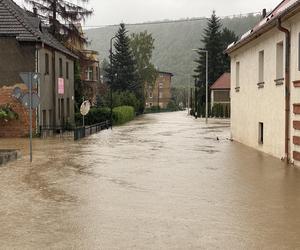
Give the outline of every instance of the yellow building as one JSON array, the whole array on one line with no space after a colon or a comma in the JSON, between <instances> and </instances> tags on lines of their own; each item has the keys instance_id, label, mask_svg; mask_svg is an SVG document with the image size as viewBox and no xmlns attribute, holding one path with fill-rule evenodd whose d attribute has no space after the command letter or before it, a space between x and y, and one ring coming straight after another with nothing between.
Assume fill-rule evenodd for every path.
<instances>
[{"instance_id":1,"label":"yellow building","mask_svg":"<svg viewBox=\"0 0 300 250\"><path fill-rule=\"evenodd\" d=\"M168 105L171 100L171 92L172 80L173 74L168 72L159 72L157 79L153 86L150 85L146 86L146 108L157 107L159 106L162 109L166 109Z\"/></svg>"}]
</instances>

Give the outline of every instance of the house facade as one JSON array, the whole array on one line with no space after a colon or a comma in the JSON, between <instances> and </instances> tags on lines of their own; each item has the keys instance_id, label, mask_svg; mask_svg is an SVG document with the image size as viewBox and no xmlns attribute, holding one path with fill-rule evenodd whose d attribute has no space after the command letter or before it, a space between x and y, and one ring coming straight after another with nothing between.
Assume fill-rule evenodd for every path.
<instances>
[{"instance_id":1,"label":"house facade","mask_svg":"<svg viewBox=\"0 0 300 250\"><path fill-rule=\"evenodd\" d=\"M156 107L160 107L162 109L166 109L168 105L171 100L171 92L172 80L173 74L168 72L159 72L158 76L153 86L151 85L146 86L146 108Z\"/></svg>"},{"instance_id":2,"label":"house facade","mask_svg":"<svg viewBox=\"0 0 300 250\"><path fill-rule=\"evenodd\" d=\"M83 57L81 60L81 78L83 82L84 90L84 96L88 99L89 99L92 105L96 105L97 99L97 95L99 95L100 91L100 69L98 56L98 52L97 52L93 50L82 50Z\"/></svg>"},{"instance_id":3,"label":"house facade","mask_svg":"<svg viewBox=\"0 0 300 250\"><path fill-rule=\"evenodd\" d=\"M214 106L218 104L220 104L225 107L230 108L230 90L231 86L230 81L230 73L225 73L219 77L216 81L210 88L211 92L211 108L212 110Z\"/></svg>"},{"instance_id":4,"label":"house facade","mask_svg":"<svg viewBox=\"0 0 300 250\"><path fill-rule=\"evenodd\" d=\"M40 96L40 104L35 114L35 129L41 126L48 127L58 127L63 126L67 123L74 123L74 62L77 57L51 35L38 18L32 13L26 12L11 0L0 0L0 102L0 106L9 105L18 113L19 119L15 121L0 121L0 136L12 137L19 136L25 136L28 132L28 113L21 103L10 96L15 87L20 87L24 92L28 91L26 86L22 82L19 76L19 72L36 72L40 73L40 79L34 91Z\"/></svg>"},{"instance_id":5,"label":"house facade","mask_svg":"<svg viewBox=\"0 0 300 250\"><path fill-rule=\"evenodd\" d=\"M81 79L83 86L82 84L83 95L86 100L89 100L92 105L96 105L97 97L99 94L101 86L100 73L99 53L97 51L86 49L86 44L82 41L87 39L86 38L80 23L74 26L76 26L78 30L81 35L81 39L76 37L70 38L67 44L68 48L75 54L78 56L79 60L80 70L80 75Z\"/></svg>"},{"instance_id":6,"label":"house facade","mask_svg":"<svg viewBox=\"0 0 300 250\"><path fill-rule=\"evenodd\" d=\"M231 58L231 115L232 119L231 124L232 138L235 140L259 150L294 163L300 165L300 69L300 2L295 0L285 0L280 3L271 13L263 18L258 25L241 37L239 41L229 46L227 52Z\"/></svg>"}]
</instances>

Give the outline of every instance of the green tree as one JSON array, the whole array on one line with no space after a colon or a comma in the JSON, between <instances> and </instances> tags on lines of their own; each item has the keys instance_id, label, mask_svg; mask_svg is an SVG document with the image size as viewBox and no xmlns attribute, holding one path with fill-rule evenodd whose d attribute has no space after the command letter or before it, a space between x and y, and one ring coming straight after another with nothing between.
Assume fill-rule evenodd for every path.
<instances>
[{"instance_id":1,"label":"green tree","mask_svg":"<svg viewBox=\"0 0 300 250\"><path fill-rule=\"evenodd\" d=\"M208 81L210 84L216 81L219 76L223 73L223 44L221 38L221 28L222 26L220 18L216 16L214 11L212 15L208 22L207 27L204 31L204 35L202 39L203 49L208 50ZM198 54L198 59L195 61L197 64L195 71L195 75L198 79L198 86L203 85L206 81L206 53L202 52L200 47L197 52Z\"/></svg>"},{"instance_id":2,"label":"green tree","mask_svg":"<svg viewBox=\"0 0 300 250\"><path fill-rule=\"evenodd\" d=\"M146 31L135 34L132 33L130 43L134 58L136 62L137 68L137 87L135 92L137 96L141 101L141 105L140 109L141 113L144 109L145 103L145 86L153 85L157 77L158 73L154 65L151 61L154 48L154 40L151 34L148 34Z\"/></svg>"},{"instance_id":3,"label":"green tree","mask_svg":"<svg viewBox=\"0 0 300 250\"><path fill-rule=\"evenodd\" d=\"M89 10L77 4L72 3L66 0L24 0L36 9L39 13L39 17L49 22L50 26L52 32L57 38L67 40L71 38L75 38L80 40L81 42L85 43L87 42L86 38L82 35L81 31L76 27L76 24L84 21L86 17L91 16L94 10ZM85 3L90 0L78 0L77 3ZM60 32L63 31L63 34Z\"/></svg>"},{"instance_id":4,"label":"green tree","mask_svg":"<svg viewBox=\"0 0 300 250\"><path fill-rule=\"evenodd\" d=\"M230 59L228 55L224 53L224 52L230 44L238 40L238 38L235 33L227 28L224 28L222 31L221 36L221 40L223 44L222 48L223 54L222 65L223 63L223 72L230 72Z\"/></svg>"},{"instance_id":5,"label":"green tree","mask_svg":"<svg viewBox=\"0 0 300 250\"><path fill-rule=\"evenodd\" d=\"M115 50L114 54L112 56L112 65L109 65L106 71L109 79L109 83L114 91L131 91L135 93L138 89L138 84L136 64L130 45L130 39L128 35L127 36L127 31L124 24L122 22L116 36L116 40L114 44Z\"/></svg>"}]
</instances>

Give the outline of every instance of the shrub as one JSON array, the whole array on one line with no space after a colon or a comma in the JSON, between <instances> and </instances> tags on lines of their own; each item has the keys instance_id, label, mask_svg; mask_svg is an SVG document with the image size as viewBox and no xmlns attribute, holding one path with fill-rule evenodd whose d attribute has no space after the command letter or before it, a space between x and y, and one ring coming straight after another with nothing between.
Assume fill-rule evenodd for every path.
<instances>
[{"instance_id":1,"label":"shrub","mask_svg":"<svg viewBox=\"0 0 300 250\"><path fill-rule=\"evenodd\" d=\"M91 109L87 116L85 116L85 125L91 125L103 122L110 119L110 112L111 114L110 108L91 108ZM76 125L81 126L82 124L82 116L80 113L76 113L75 115L75 119Z\"/></svg>"},{"instance_id":2,"label":"shrub","mask_svg":"<svg viewBox=\"0 0 300 250\"><path fill-rule=\"evenodd\" d=\"M120 125L125 123L134 119L135 115L135 111L133 107L129 106L121 106L113 109L113 123L117 125Z\"/></svg>"},{"instance_id":3,"label":"shrub","mask_svg":"<svg viewBox=\"0 0 300 250\"><path fill-rule=\"evenodd\" d=\"M11 120L15 120L19 118L18 114L13 110L9 104L4 105L6 106L1 106L0 109L0 120L4 120L6 121Z\"/></svg>"},{"instance_id":4,"label":"shrub","mask_svg":"<svg viewBox=\"0 0 300 250\"><path fill-rule=\"evenodd\" d=\"M167 110L172 111L178 111L179 109L179 108L173 100L172 100L168 103L167 108Z\"/></svg>"}]
</instances>

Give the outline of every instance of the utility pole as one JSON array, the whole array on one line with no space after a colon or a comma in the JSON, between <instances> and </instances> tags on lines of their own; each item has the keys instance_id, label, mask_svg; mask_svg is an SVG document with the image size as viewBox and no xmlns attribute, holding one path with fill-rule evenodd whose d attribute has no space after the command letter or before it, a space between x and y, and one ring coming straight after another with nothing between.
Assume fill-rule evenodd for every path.
<instances>
[{"instance_id":1,"label":"utility pole","mask_svg":"<svg viewBox=\"0 0 300 250\"><path fill-rule=\"evenodd\" d=\"M114 80L113 63L113 52L112 54L113 40L118 36L115 36L110 39L110 63L111 77L110 82L111 80L110 89L110 107L111 105L110 110L111 108L110 113L110 118L111 128L112 130L113 122L113 86Z\"/></svg>"}]
</instances>

